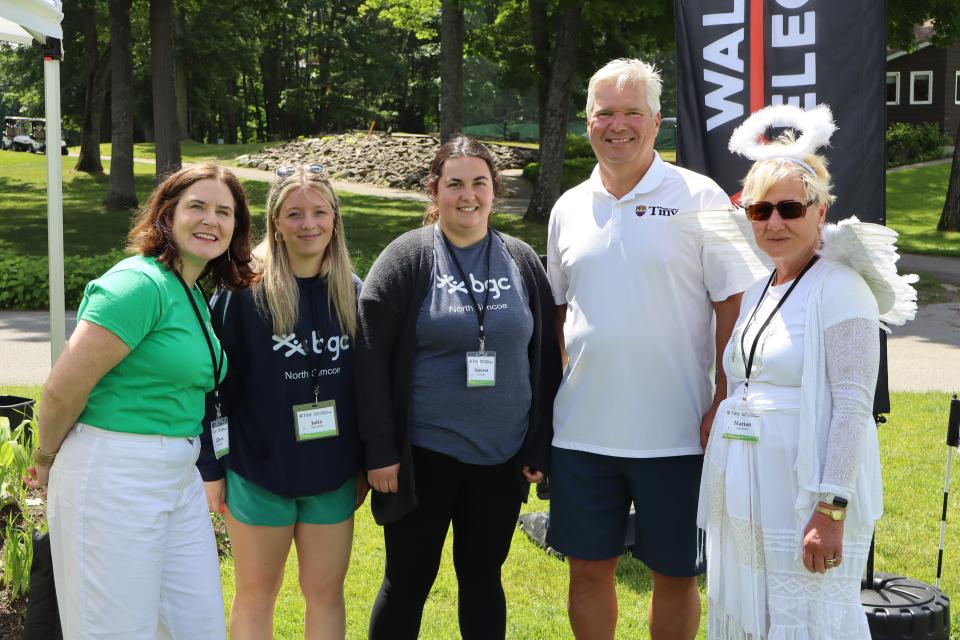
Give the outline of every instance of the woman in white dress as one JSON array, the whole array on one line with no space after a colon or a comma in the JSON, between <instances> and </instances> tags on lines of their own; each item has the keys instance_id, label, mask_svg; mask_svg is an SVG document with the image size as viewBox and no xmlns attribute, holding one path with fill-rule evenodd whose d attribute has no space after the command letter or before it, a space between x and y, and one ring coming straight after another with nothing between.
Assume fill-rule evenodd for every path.
<instances>
[{"instance_id":1,"label":"woman in white dress","mask_svg":"<svg viewBox=\"0 0 960 640\"><path fill-rule=\"evenodd\" d=\"M880 314L876 294L858 272L820 250L827 208L834 199L824 158L811 152L796 157L797 142L789 133L765 147L765 159L755 162L745 179L741 199L759 247L771 259L776 270L744 292L740 314L723 357L729 392L719 410L708 440L701 490L699 520L706 533L709 638L817 640L869 639L870 635L860 600L860 586L875 522L883 512L878 442L872 409L878 371Z\"/></svg>"}]
</instances>

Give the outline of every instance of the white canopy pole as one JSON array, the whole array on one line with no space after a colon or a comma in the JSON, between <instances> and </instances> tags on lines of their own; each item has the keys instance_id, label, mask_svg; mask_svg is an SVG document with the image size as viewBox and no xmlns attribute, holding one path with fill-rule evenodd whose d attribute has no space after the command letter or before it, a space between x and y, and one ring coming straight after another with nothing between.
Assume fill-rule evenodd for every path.
<instances>
[{"instance_id":1,"label":"white canopy pole","mask_svg":"<svg viewBox=\"0 0 960 640\"><path fill-rule=\"evenodd\" d=\"M61 143L60 64L58 57L44 55L46 142L48 235L49 286L51 352L51 364L55 363L64 349L65 339L65 309L62 176Z\"/></svg>"}]
</instances>

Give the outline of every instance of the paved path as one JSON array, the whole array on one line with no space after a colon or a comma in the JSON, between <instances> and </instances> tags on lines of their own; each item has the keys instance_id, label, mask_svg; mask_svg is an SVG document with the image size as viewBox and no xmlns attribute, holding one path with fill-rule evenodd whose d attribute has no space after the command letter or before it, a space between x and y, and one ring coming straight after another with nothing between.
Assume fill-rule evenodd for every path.
<instances>
[{"instance_id":1,"label":"paved path","mask_svg":"<svg viewBox=\"0 0 960 640\"><path fill-rule=\"evenodd\" d=\"M924 273L932 276L945 283L960 286L960 258L944 256L913 254L903 254L898 264L898 272L903 273Z\"/></svg>"},{"instance_id":2,"label":"paved path","mask_svg":"<svg viewBox=\"0 0 960 640\"><path fill-rule=\"evenodd\" d=\"M923 391L932 390L960 392L960 303L955 302L922 306L915 321L895 331L888 339L889 375L890 389L896 391ZM41 384L46 378L50 369L49 326L48 313L32 311L0 312L0 385L25 384ZM67 312L67 336L71 333L76 323L75 312Z\"/></svg>"}]
</instances>

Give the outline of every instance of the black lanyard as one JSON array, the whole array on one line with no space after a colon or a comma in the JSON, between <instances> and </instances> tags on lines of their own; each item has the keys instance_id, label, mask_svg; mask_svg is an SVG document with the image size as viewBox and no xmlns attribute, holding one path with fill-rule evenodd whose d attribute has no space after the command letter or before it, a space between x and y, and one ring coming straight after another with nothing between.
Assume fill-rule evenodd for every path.
<instances>
[{"instance_id":1,"label":"black lanyard","mask_svg":"<svg viewBox=\"0 0 960 640\"><path fill-rule=\"evenodd\" d=\"M484 320L489 294L489 289L486 284L486 280L483 281L484 291L484 301L482 306L478 304L477 300L473 293L472 287L467 281L466 275L452 245L440 228L440 232L446 246L448 254L450 255L462 279L463 284L469 295L478 319L479 327L479 343L481 352L485 351L485 331ZM487 265L487 271L486 278L491 278L491 252L493 241L492 234L488 229L487 234L488 244L486 253Z\"/></svg>"},{"instance_id":2,"label":"black lanyard","mask_svg":"<svg viewBox=\"0 0 960 640\"><path fill-rule=\"evenodd\" d=\"M193 295L179 272L174 271L174 273L181 284L194 311L208 347L214 372L214 382L213 391L214 395L217 400L217 409L219 414L218 390L220 385L220 377L224 360L222 350L219 362L217 360L211 338L202 317Z\"/></svg>"},{"instance_id":3,"label":"black lanyard","mask_svg":"<svg viewBox=\"0 0 960 640\"><path fill-rule=\"evenodd\" d=\"M815 254L795 279L773 310L760 327L756 335L748 358L746 357L744 347L744 338L758 311L772 282L776 277L776 270L771 274L751 315L743 329L740 342L741 354L746 363L744 390L745 396L749 385L752 365L759 340L765 329L783 305L801 279L817 261L819 256Z\"/></svg>"}]
</instances>

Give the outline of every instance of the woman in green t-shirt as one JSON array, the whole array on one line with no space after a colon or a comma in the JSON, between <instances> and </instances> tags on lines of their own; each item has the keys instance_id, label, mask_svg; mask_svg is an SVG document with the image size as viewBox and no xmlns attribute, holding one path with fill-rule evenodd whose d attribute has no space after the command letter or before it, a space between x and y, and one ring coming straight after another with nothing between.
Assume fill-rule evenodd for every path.
<instances>
[{"instance_id":1,"label":"woman in green t-shirt","mask_svg":"<svg viewBox=\"0 0 960 640\"><path fill-rule=\"evenodd\" d=\"M47 511L59 609L65 638L109 635L126 638L224 638L225 632L216 547L201 479L196 469L205 393L218 385L226 371L226 358L210 325L209 310L196 282L205 278L213 286L243 287L250 281L249 212L243 188L231 171L209 164L179 170L157 187L128 237L128 250L133 254L87 285L78 313L78 325L46 382L38 421L39 443L27 482L35 488L50 484Z\"/></svg>"}]
</instances>

